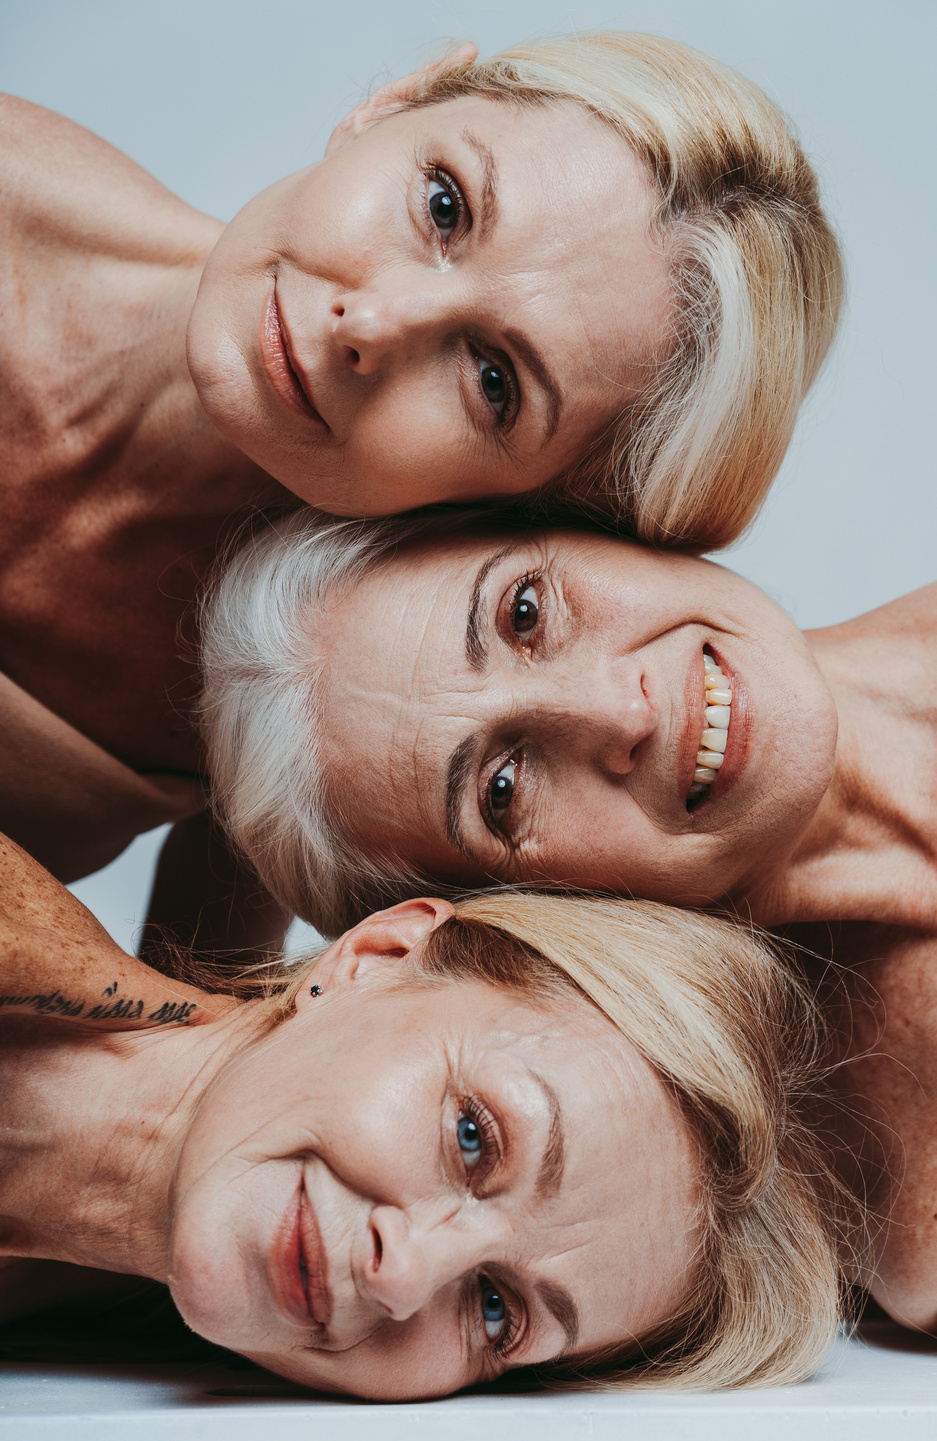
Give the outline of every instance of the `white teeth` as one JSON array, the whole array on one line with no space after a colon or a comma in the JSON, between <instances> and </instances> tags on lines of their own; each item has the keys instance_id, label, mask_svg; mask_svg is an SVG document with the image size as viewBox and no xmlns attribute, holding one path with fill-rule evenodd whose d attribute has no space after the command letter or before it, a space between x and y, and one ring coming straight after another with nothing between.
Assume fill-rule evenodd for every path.
<instances>
[{"instance_id":1,"label":"white teeth","mask_svg":"<svg viewBox=\"0 0 937 1441\"><path fill-rule=\"evenodd\" d=\"M702 796L716 777L724 759L731 716L731 705L733 694L729 681L711 655L703 651L704 670L703 727L692 784L688 792L688 799Z\"/></svg>"},{"instance_id":2,"label":"white teeth","mask_svg":"<svg viewBox=\"0 0 937 1441\"><path fill-rule=\"evenodd\" d=\"M724 758L723 754L712 750L702 749L697 752L697 766L710 768L717 771L722 765Z\"/></svg>"}]
</instances>

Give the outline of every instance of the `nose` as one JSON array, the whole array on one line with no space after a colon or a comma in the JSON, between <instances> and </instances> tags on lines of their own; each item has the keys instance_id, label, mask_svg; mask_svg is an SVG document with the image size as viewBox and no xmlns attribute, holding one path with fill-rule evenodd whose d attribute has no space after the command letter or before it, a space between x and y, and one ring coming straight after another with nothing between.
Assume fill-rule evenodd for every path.
<instances>
[{"instance_id":1,"label":"nose","mask_svg":"<svg viewBox=\"0 0 937 1441\"><path fill-rule=\"evenodd\" d=\"M458 1211L445 1210L437 1216L416 1221L405 1211L394 1206L376 1206L370 1217L374 1249L373 1262L366 1270L365 1284L372 1295L394 1321L405 1321L422 1309L439 1290L483 1264L485 1255L490 1256L493 1237L477 1228L459 1225Z\"/></svg>"},{"instance_id":2,"label":"nose","mask_svg":"<svg viewBox=\"0 0 937 1441\"><path fill-rule=\"evenodd\" d=\"M384 275L368 287L342 293L332 303L332 340L342 359L357 375L369 376L377 374L396 357L411 356L432 338L451 327L453 319L449 297L424 277L419 285L399 273Z\"/></svg>"},{"instance_id":3,"label":"nose","mask_svg":"<svg viewBox=\"0 0 937 1441\"><path fill-rule=\"evenodd\" d=\"M608 776L619 777L628 774L635 766L637 748L658 728L658 712L647 696L645 680L639 664L635 661L597 659L585 667L578 656L574 672L561 679L555 671L551 677L546 666L539 677L535 666L531 674L544 689L536 700L549 707L551 724L562 730L566 744Z\"/></svg>"}]
</instances>

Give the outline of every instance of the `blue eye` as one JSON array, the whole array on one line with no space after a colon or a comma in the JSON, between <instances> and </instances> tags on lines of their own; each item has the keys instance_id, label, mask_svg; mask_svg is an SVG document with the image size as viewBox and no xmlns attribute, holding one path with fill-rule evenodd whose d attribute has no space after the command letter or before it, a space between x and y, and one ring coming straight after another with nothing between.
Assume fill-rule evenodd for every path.
<instances>
[{"instance_id":1,"label":"blue eye","mask_svg":"<svg viewBox=\"0 0 937 1441\"><path fill-rule=\"evenodd\" d=\"M482 1136L479 1127L471 1117L463 1113L459 1117L457 1128L458 1141L464 1160L469 1167L473 1167L477 1165L482 1155Z\"/></svg>"},{"instance_id":2,"label":"blue eye","mask_svg":"<svg viewBox=\"0 0 937 1441\"><path fill-rule=\"evenodd\" d=\"M498 1340L504 1331L507 1320L507 1308L501 1293L485 1278L481 1276L481 1305L483 1321L486 1334L490 1340Z\"/></svg>"}]
</instances>

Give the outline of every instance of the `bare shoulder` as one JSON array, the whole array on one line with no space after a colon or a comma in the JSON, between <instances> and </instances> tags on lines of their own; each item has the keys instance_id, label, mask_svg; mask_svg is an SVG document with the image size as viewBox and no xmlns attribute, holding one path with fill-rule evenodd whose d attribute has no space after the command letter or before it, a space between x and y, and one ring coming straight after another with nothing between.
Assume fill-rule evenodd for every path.
<instances>
[{"instance_id":1,"label":"bare shoulder","mask_svg":"<svg viewBox=\"0 0 937 1441\"><path fill-rule=\"evenodd\" d=\"M849 1088L866 1117L882 1154L887 1154L891 1183L878 1199L885 1227L879 1242L873 1295L901 1323L930 1330L937 1324L937 939L932 935L899 932L888 939L883 927L880 942L857 966L851 987L852 1035L848 1064Z\"/></svg>"},{"instance_id":2,"label":"bare shoulder","mask_svg":"<svg viewBox=\"0 0 937 1441\"><path fill-rule=\"evenodd\" d=\"M42 107L10 95L0 94L0 232L8 242L18 236L40 242L45 251L57 241L65 248L123 254L135 259L163 259L162 242L175 217L198 215L121 151L75 122Z\"/></svg>"},{"instance_id":3,"label":"bare shoulder","mask_svg":"<svg viewBox=\"0 0 937 1441\"><path fill-rule=\"evenodd\" d=\"M816 638L835 635L848 638L853 635L864 640L878 640L892 644L897 640L925 643L937 635L937 582L933 582L850 620L812 633Z\"/></svg>"}]
</instances>

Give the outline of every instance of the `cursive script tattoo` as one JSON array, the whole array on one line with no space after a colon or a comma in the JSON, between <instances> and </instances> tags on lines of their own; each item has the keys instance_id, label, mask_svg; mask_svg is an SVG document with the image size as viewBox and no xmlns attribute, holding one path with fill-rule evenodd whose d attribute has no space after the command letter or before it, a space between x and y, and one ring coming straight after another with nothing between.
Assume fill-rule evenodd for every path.
<instances>
[{"instance_id":1,"label":"cursive script tattoo","mask_svg":"<svg viewBox=\"0 0 937 1441\"><path fill-rule=\"evenodd\" d=\"M59 990L31 995L0 995L0 1008L28 1010L40 1015L73 1018L83 1017L87 1021L121 1020L136 1021L144 1019L157 1025L174 1024L188 1024L198 1008L196 1002L166 1001L148 1012L144 999L118 997L119 983L115 982L103 991L104 1000L86 1009L86 1001L66 997Z\"/></svg>"}]
</instances>

